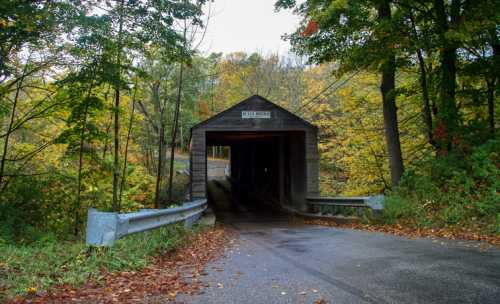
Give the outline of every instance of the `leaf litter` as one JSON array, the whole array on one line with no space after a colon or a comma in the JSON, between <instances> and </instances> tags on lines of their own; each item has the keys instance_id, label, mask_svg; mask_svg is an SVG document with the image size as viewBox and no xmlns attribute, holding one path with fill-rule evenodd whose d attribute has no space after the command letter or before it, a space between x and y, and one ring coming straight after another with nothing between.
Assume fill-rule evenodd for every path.
<instances>
[{"instance_id":1,"label":"leaf litter","mask_svg":"<svg viewBox=\"0 0 500 304\"><path fill-rule=\"evenodd\" d=\"M100 281L90 281L79 287L64 285L54 286L49 292L42 294L29 294L24 297L17 297L8 301L9 304L28 303L167 303L176 303L177 294L195 295L201 293L203 288L209 286L197 279L201 276L206 275L205 266L223 255L226 247L235 242L234 232L220 226L214 228L205 230L193 236L185 245L174 251L158 256L146 267L137 271L103 272Z\"/></svg>"},{"instance_id":2,"label":"leaf litter","mask_svg":"<svg viewBox=\"0 0 500 304\"><path fill-rule=\"evenodd\" d=\"M487 250L491 245L500 246L500 235L494 235L480 234L464 227L427 228L416 228L411 225L403 225L399 224L393 225L366 224L360 223L338 223L332 220L314 219L304 219L305 224L325 226L344 228L370 231L371 232L378 232L413 238L440 238L454 240L476 241L481 242L475 247L479 247L481 251ZM443 241L441 245L445 245Z\"/></svg>"}]
</instances>

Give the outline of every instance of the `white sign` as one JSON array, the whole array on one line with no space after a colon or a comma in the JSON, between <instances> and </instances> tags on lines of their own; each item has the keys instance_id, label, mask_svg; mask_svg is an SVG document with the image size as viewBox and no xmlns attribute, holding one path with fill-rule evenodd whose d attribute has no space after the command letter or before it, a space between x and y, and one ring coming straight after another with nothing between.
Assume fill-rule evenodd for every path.
<instances>
[{"instance_id":1,"label":"white sign","mask_svg":"<svg viewBox=\"0 0 500 304\"><path fill-rule=\"evenodd\" d=\"M269 111L242 111L241 114L242 119L270 119L271 117L271 112Z\"/></svg>"}]
</instances>

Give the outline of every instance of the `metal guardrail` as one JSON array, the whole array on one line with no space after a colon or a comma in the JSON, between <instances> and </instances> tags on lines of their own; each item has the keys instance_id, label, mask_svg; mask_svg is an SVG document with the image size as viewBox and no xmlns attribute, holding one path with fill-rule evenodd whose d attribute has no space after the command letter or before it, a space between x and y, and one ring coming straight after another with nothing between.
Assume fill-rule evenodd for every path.
<instances>
[{"instance_id":1,"label":"metal guardrail","mask_svg":"<svg viewBox=\"0 0 500 304\"><path fill-rule=\"evenodd\" d=\"M199 219L202 213L207 207L207 199L202 199L189 202L179 207L164 209L145 209L137 212L121 214L114 212L101 212L91 208L88 211L86 238L87 245L106 246L112 246L115 241L124 236L157 228L165 225L185 221L186 226L191 226L195 221Z\"/></svg>"},{"instance_id":2,"label":"metal guardrail","mask_svg":"<svg viewBox=\"0 0 500 304\"><path fill-rule=\"evenodd\" d=\"M311 197L307 198L308 205L313 206L332 206L343 207L366 208L370 208L374 210L382 210L384 197L383 195L378 195L374 196L350 197Z\"/></svg>"},{"instance_id":3,"label":"metal guardrail","mask_svg":"<svg viewBox=\"0 0 500 304\"><path fill-rule=\"evenodd\" d=\"M190 173L189 168L184 168L186 169L178 170L177 169L177 173L180 174L184 174L188 176L190 175Z\"/></svg>"}]
</instances>

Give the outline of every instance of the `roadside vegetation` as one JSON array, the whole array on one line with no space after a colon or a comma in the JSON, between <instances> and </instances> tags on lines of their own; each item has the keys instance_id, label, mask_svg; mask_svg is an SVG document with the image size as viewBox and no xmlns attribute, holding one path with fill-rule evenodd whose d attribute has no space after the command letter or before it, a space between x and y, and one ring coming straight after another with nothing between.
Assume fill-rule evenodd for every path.
<instances>
[{"instance_id":1,"label":"roadside vegetation","mask_svg":"<svg viewBox=\"0 0 500 304\"><path fill-rule=\"evenodd\" d=\"M79 241L63 241L55 239L48 235L28 243L18 244L8 243L0 239L0 300L19 295L43 295L51 286L58 285L78 286L88 281L98 281L107 273L126 270L138 270L147 266L156 256L163 255L174 250L184 243L188 238L197 232L200 228L185 229L182 224L168 226L155 230L126 237L117 241L113 247L90 247Z\"/></svg>"},{"instance_id":2,"label":"roadside vegetation","mask_svg":"<svg viewBox=\"0 0 500 304\"><path fill-rule=\"evenodd\" d=\"M422 163L415 171L407 171L398 188L388 195L382 219L384 223L397 224L418 228L457 228L468 230L470 234L483 234L500 236L500 197L499 193L500 185L500 140L490 140L484 144L474 147L467 153L454 153L436 160L432 159Z\"/></svg>"}]
</instances>

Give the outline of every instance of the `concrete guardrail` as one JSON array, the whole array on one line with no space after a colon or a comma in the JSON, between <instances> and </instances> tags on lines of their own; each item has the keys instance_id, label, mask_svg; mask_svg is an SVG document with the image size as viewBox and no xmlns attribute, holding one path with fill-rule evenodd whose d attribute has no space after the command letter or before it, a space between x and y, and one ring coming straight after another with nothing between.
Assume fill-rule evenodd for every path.
<instances>
[{"instance_id":1,"label":"concrete guardrail","mask_svg":"<svg viewBox=\"0 0 500 304\"><path fill-rule=\"evenodd\" d=\"M201 217L202 212L207 208L207 199L201 199L189 202L179 207L164 209L145 209L137 212L120 214L115 212L100 212L93 208L88 209L86 240L87 245L104 246L112 246L115 241L124 236L157 228L169 224L185 221L185 226L190 226Z\"/></svg>"}]
</instances>

